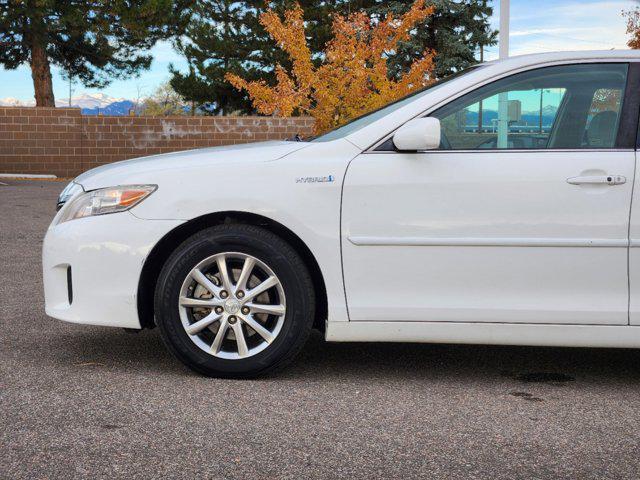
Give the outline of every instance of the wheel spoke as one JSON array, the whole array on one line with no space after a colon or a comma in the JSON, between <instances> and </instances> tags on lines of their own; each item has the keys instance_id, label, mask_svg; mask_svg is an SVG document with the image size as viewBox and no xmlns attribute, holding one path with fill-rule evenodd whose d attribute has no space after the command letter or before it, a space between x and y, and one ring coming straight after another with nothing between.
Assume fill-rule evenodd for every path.
<instances>
[{"instance_id":1,"label":"wheel spoke","mask_svg":"<svg viewBox=\"0 0 640 480\"><path fill-rule=\"evenodd\" d=\"M216 299L203 299L184 297L180 297L180 305L184 307L193 308L199 307L202 308L210 308L221 305L220 301Z\"/></svg>"},{"instance_id":2,"label":"wheel spoke","mask_svg":"<svg viewBox=\"0 0 640 480\"><path fill-rule=\"evenodd\" d=\"M221 320L220 326L217 333L211 346L211 353L216 354L220 352L222 344L226 336L227 331L229 326L228 322L226 318Z\"/></svg>"},{"instance_id":3,"label":"wheel spoke","mask_svg":"<svg viewBox=\"0 0 640 480\"><path fill-rule=\"evenodd\" d=\"M272 287L278 284L277 277L271 276L265 280L246 294L244 300L246 302L257 296Z\"/></svg>"},{"instance_id":4,"label":"wheel spoke","mask_svg":"<svg viewBox=\"0 0 640 480\"><path fill-rule=\"evenodd\" d=\"M198 269L194 269L191 273L191 277L202 286L208 290L212 295L219 297L219 292L223 289L216 285L203 273Z\"/></svg>"},{"instance_id":5,"label":"wheel spoke","mask_svg":"<svg viewBox=\"0 0 640 480\"><path fill-rule=\"evenodd\" d=\"M248 349L242 326L241 322L235 322L232 326L236 339L239 357L246 357L248 354Z\"/></svg>"},{"instance_id":6,"label":"wheel spoke","mask_svg":"<svg viewBox=\"0 0 640 480\"><path fill-rule=\"evenodd\" d=\"M221 315L214 313L216 312L212 312L200 320L190 325L186 330L189 335L195 335L221 318Z\"/></svg>"},{"instance_id":7,"label":"wheel spoke","mask_svg":"<svg viewBox=\"0 0 640 480\"><path fill-rule=\"evenodd\" d=\"M246 290L246 285L255 264L255 260L251 257L246 257L236 286L236 291L242 290Z\"/></svg>"},{"instance_id":8,"label":"wheel spoke","mask_svg":"<svg viewBox=\"0 0 640 480\"><path fill-rule=\"evenodd\" d=\"M249 303L245 305L250 308L252 313L262 313L276 315L280 316L285 314L285 305L268 305L253 303Z\"/></svg>"},{"instance_id":9,"label":"wheel spoke","mask_svg":"<svg viewBox=\"0 0 640 480\"><path fill-rule=\"evenodd\" d=\"M259 334L266 342L271 343L274 339L273 334L251 316L242 317L243 321Z\"/></svg>"},{"instance_id":10,"label":"wheel spoke","mask_svg":"<svg viewBox=\"0 0 640 480\"><path fill-rule=\"evenodd\" d=\"M219 272L223 285L223 289L230 293L232 292L232 284L227 267L226 256L221 254L216 260Z\"/></svg>"}]
</instances>

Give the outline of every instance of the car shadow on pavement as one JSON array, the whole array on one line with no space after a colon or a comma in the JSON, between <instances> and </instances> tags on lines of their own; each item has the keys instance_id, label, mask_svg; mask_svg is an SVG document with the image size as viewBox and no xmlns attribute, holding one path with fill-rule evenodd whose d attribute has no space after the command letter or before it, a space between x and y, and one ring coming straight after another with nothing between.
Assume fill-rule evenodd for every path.
<instances>
[{"instance_id":1,"label":"car shadow on pavement","mask_svg":"<svg viewBox=\"0 0 640 480\"><path fill-rule=\"evenodd\" d=\"M559 384L576 380L585 380L591 382L618 380L623 383L640 384L640 350L623 349L568 348L479 345L377 343L325 343L319 335L314 338L293 367L280 376L312 375L316 377L352 376L356 377L418 379L450 379L473 382L499 378L510 379L525 383L548 383Z\"/></svg>"},{"instance_id":2,"label":"car shadow on pavement","mask_svg":"<svg viewBox=\"0 0 640 480\"><path fill-rule=\"evenodd\" d=\"M494 380L498 378L511 379L524 383L543 382L559 384L576 380L592 382L613 381L630 384L640 383L640 350L618 349L495 346L479 345L412 344L392 343L327 343L319 332L314 332L300 355L291 366L266 377L267 382L304 378L317 381L334 379L421 380L450 378L459 381L471 381ZM71 326L66 332L51 339L49 352L55 363L80 367L94 365L114 370L142 373L151 371L155 377L162 374L175 375L187 375L191 372L172 356L163 345L158 330L144 331L137 334L128 334L121 330L108 328Z\"/></svg>"}]
</instances>

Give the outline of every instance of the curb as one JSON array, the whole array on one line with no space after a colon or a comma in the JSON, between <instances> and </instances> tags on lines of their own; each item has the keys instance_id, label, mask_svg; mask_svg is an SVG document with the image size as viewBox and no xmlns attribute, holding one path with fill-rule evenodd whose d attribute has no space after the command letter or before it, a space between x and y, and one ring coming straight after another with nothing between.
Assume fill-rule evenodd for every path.
<instances>
[{"instance_id":1,"label":"curb","mask_svg":"<svg viewBox=\"0 0 640 480\"><path fill-rule=\"evenodd\" d=\"M17 179L15 178L24 179L56 179L57 177L56 175L38 174L18 174L0 173L0 178L8 178Z\"/></svg>"}]
</instances>

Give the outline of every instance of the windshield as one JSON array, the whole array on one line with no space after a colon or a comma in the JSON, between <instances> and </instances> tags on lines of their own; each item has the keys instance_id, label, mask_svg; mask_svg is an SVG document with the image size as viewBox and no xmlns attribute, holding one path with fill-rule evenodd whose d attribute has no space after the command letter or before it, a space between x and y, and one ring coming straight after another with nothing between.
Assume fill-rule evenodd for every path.
<instances>
[{"instance_id":1,"label":"windshield","mask_svg":"<svg viewBox=\"0 0 640 480\"><path fill-rule=\"evenodd\" d=\"M408 95L398 100L372 112L356 118L348 123L317 137L309 140L313 142L325 142L342 138L356 131L377 120L386 116L419 98L429 93L434 89L452 80L479 68L482 65L477 65L468 68L437 81L430 85Z\"/></svg>"}]
</instances>

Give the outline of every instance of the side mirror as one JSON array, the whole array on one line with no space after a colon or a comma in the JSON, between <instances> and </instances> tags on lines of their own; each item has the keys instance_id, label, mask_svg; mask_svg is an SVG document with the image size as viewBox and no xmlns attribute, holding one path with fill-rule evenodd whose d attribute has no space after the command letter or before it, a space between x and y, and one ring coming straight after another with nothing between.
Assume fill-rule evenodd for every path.
<instances>
[{"instance_id":1,"label":"side mirror","mask_svg":"<svg viewBox=\"0 0 640 480\"><path fill-rule=\"evenodd\" d=\"M412 119L406 123L396 131L393 137L393 142L396 148L401 151L414 151L433 150L439 148L441 139L441 127L439 119L430 117Z\"/></svg>"}]
</instances>

